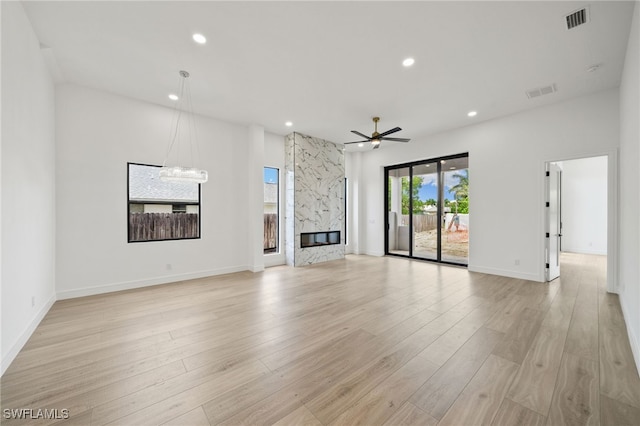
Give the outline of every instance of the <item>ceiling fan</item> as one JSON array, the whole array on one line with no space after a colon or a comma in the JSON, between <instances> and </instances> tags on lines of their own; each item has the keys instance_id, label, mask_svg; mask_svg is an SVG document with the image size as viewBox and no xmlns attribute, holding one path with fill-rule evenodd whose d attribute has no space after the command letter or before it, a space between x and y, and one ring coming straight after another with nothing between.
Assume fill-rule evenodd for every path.
<instances>
[{"instance_id":1,"label":"ceiling fan","mask_svg":"<svg viewBox=\"0 0 640 426\"><path fill-rule=\"evenodd\" d=\"M382 133L378 133L377 128L377 124L380 119L379 117L373 117L373 122L375 123L375 127L374 131L370 137L364 134L357 131L353 130L351 132L366 139L362 141L346 142L345 145L349 144L369 142L373 145L373 149L378 149L382 140L398 142L409 142L411 139L401 138L386 137L389 135L397 132L402 130L399 126L392 129L386 131Z\"/></svg>"}]
</instances>

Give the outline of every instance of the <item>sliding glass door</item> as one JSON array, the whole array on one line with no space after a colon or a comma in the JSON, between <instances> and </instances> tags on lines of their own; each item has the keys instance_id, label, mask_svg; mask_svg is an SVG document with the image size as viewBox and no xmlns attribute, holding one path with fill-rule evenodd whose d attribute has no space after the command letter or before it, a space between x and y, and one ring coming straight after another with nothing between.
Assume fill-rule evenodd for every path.
<instances>
[{"instance_id":1,"label":"sliding glass door","mask_svg":"<svg viewBox=\"0 0 640 426\"><path fill-rule=\"evenodd\" d=\"M391 254L440 262L467 265L468 260L469 201L468 194L469 179L468 168L468 153L452 156L426 160L385 168L385 183L387 210L385 246L387 254Z\"/></svg>"},{"instance_id":2,"label":"sliding glass door","mask_svg":"<svg viewBox=\"0 0 640 426\"><path fill-rule=\"evenodd\" d=\"M442 261L463 264L468 264L469 207L468 192L469 173L468 168L468 157L445 160L442 164L442 178L445 189L443 202L444 206L444 227L441 240L442 245L441 256Z\"/></svg>"},{"instance_id":3,"label":"sliding glass door","mask_svg":"<svg viewBox=\"0 0 640 426\"><path fill-rule=\"evenodd\" d=\"M409 211L409 200L408 196L410 168L405 167L390 170L387 177L387 213L388 233L386 237L387 241L388 253L410 256Z\"/></svg>"},{"instance_id":4,"label":"sliding glass door","mask_svg":"<svg viewBox=\"0 0 640 426\"><path fill-rule=\"evenodd\" d=\"M412 216L413 256L420 258L434 260L438 260L438 212L437 203L439 191L438 167L437 162L431 162L412 166Z\"/></svg>"}]
</instances>

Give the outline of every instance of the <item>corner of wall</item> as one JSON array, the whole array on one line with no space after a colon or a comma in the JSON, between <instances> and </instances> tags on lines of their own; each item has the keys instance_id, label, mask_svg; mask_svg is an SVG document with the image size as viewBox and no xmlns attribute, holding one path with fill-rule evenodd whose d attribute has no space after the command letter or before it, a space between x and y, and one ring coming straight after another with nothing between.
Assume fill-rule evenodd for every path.
<instances>
[{"instance_id":1,"label":"corner of wall","mask_svg":"<svg viewBox=\"0 0 640 426\"><path fill-rule=\"evenodd\" d=\"M56 224L55 159L55 86L40 43L20 2L1 2L2 70L2 143L3 155L1 165L3 172L15 178L1 180L2 205L7 209L2 211L1 230L1 243L2 285L0 293L2 294L1 371L5 372L55 301ZM22 167L23 162L39 172L34 174ZM17 210L8 206L21 206Z\"/></svg>"},{"instance_id":2,"label":"corner of wall","mask_svg":"<svg viewBox=\"0 0 640 426\"><path fill-rule=\"evenodd\" d=\"M640 174L637 167L640 156L640 129L637 118L640 113L640 84L638 77L640 70L640 3L635 2L632 23L629 36L619 92L620 126L619 194L625 194L619 197L618 224L619 237L617 243L619 259L617 275L618 283L617 289L630 344L638 371L640 371L640 266L637 261L640 256L640 220L637 213L640 206Z\"/></svg>"},{"instance_id":3,"label":"corner of wall","mask_svg":"<svg viewBox=\"0 0 640 426\"><path fill-rule=\"evenodd\" d=\"M629 320L632 316L630 311L631 307L627 307L627 303L626 299L620 298L620 303L623 315L625 322L629 341L636 367L636 371L640 376L640 336L636 335L634 328L630 324ZM637 305L635 308L637 309Z\"/></svg>"},{"instance_id":4,"label":"corner of wall","mask_svg":"<svg viewBox=\"0 0 640 426\"><path fill-rule=\"evenodd\" d=\"M27 342L42 320L56 301L55 295L52 295L50 298L35 315L20 334L18 338L6 352L1 361L1 367L0 376L4 374L7 369Z\"/></svg>"}]
</instances>

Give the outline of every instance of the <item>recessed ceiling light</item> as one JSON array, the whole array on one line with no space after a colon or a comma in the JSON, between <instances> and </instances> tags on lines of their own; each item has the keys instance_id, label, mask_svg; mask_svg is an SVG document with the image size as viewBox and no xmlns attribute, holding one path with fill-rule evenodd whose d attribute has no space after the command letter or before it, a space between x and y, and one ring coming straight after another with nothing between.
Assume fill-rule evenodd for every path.
<instances>
[{"instance_id":1,"label":"recessed ceiling light","mask_svg":"<svg viewBox=\"0 0 640 426\"><path fill-rule=\"evenodd\" d=\"M468 117L473 117L477 115L477 111L471 111L467 113Z\"/></svg>"},{"instance_id":2,"label":"recessed ceiling light","mask_svg":"<svg viewBox=\"0 0 640 426\"><path fill-rule=\"evenodd\" d=\"M412 66L415 62L416 61L412 58L407 58L402 61L403 66L408 67Z\"/></svg>"},{"instance_id":3,"label":"recessed ceiling light","mask_svg":"<svg viewBox=\"0 0 640 426\"><path fill-rule=\"evenodd\" d=\"M440 162L441 164L445 164L447 162L445 160L441 160Z\"/></svg>"},{"instance_id":4,"label":"recessed ceiling light","mask_svg":"<svg viewBox=\"0 0 640 426\"><path fill-rule=\"evenodd\" d=\"M169 99L174 100L172 101L176 101L180 98L178 96L172 93L168 95Z\"/></svg>"},{"instance_id":5,"label":"recessed ceiling light","mask_svg":"<svg viewBox=\"0 0 640 426\"><path fill-rule=\"evenodd\" d=\"M294 124L290 121L286 121L288 122L285 122L285 126L290 127Z\"/></svg>"},{"instance_id":6,"label":"recessed ceiling light","mask_svg":"<svg viewBox=\"0 0 640 426\"><path fill-rule=\"evenodd\" d=\"M201 44L205 44L206 42L206 37L201 34L197 33L196 33L192 35L194 42Z\"/></svg>"},{"instance_id":7,"label":"recessed ceiling light","mask_svg":"<svg viewBox=\"0 0 640 426\"><path fill-rule=\"evenodd\" d=\"M365 145L363 143L359 143L358 146L358 147L362 147Z\"/></svg>"},{"instance_id":8,"label":"recessed ceiling light","mask_svg":"<svg viewBox=\"0 0 640 426\"><path fill-rule=\"evenodd\" d=\"M453 166L449 168L451 169L449 170L455 170L455 167Z\"/></svg>"}]
</instances>

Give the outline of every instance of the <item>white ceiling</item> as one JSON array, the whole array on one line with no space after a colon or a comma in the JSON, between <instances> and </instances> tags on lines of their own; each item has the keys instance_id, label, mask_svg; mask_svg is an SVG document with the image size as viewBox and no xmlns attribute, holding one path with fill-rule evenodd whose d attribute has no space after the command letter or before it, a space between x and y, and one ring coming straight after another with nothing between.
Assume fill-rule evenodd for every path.
<instances>
[{"instance_id":1,"label":"white ceiling","mask_svg":"<svg viewBox=\"0 0 640 426\"><path fill-rule=\"evenodd\" d=\"M170 107L168 93L177 91L180 69L191 72L190 82L195 112L235 123L263 125L267 131L283 135L293 130L340 143L360 139L349 132L353 129L369 134L373 131L372 115L380 115L379 132L399 125L403 130L392 136L409 137L417 144L429 134L619 86L634 2L407 2L215 2L157 1L151 2L83 1L61 2L24 2L24 7L41 42L58 71L58 80L87 86ZM568 31L563 16L589 4L590 23ZM529 100L524 91L555 83L558 92ZM206 45L197 45L190 37L197 31L208 38ZM401 61L410 55L417 61L412 68L403 68ZM593 64L603 64L595 73L586 71ZM469 110L479 111L475 119L466 117ZM288 119L295 124L291 129L283 126ZM350 144L349 150L365 149Z\"/></svg>"}]
</instances>

